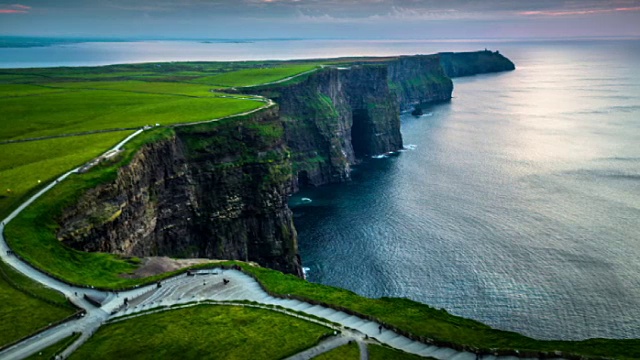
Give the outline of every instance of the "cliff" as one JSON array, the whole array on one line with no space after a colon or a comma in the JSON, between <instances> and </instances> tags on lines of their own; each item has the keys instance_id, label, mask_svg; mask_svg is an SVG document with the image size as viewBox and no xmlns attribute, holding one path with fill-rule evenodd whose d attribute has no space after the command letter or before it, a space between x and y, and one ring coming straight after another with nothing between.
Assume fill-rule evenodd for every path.
<instances>
[{"instance_id":1,"label":"cliff","mask_svg":"<svg viewBox=\"0 0 640 360\"><path fill-rule=\"evenodd\" d=\"M414 105L450 100L453 87L449 77L512 69L512 63L497 53L478 52L474 53L409 56L352 61L340 67L328 66L285 82L236 90L273 99L279 105L245 118L174 128L171 136L143 146L128 164L119 169L114 181L99 185L82 196L75 206L67 209L59 220L61 227L57 235L65 244L84 251L99 251L139 257L158 255L184 257L201 257L250 261L288 273L301 275L301 267L297 252L297 236L287 204L289 194L301 187L348 181L352 165L369 156L400 150L403 146L400 130L400 109Z\"/></svg>"},{"instance_id":2,"label":"cliff","mask_svg":"<svg viewBox=\"0 0 640 360\"><path fill-rule=\"evenodd\" d=\"M447 76L452 78L457 77L470 76L478 74L498 72L515 70L515 66L512 62L497 51L493 52L492 51L484 50L485 51L453 53L439 53L442 67Z\"/></svg>"},{"instance_id":3,"label":"cliff","mask_svg":"<svg viewBox=\"0 0 640 360\"><path fill-rule=\"evenodd\" d=\"M415 56L406 56L400 57L396 60L388 62L389 70L389 75L388 80L395 93L402 108L406 108L415 105L441 102L450 100L453 89L453 81L445 74L439 55L419 55Z\"/></svg>"},{"instance_id":4,"label":"cliff","mask_svg":"<svg viewBox=\"0 0 640 360\"><path fill-rule=\"evenodd\" d=\"M100 251L132 256L144 256L165 255L183 257L201 257L250 261L289 273L301 275L300 263L297 257L297 240L291 213L286 204L290 191L291 163L283 138L282 124L275 107L246 119L186 127L175 128L175 135L164 140L146 145L138 151L130 163L119 169L116 179L112 182L98 186L84 194L75 206L66 210L59 222L61 227L57 237L66 244L84 251Z\"/></svg>"},{"instance_id":5,"label":"cliff","mask_svg":"<svg viewBox=\"0 0 640 360\"><path fill-rule=\"evenodd\" d=\"M244 89L244 92L263 95L272 99L280 106L280 114L284 124L286 143L292 154L293 169L294 173L292 186L295 191L301 186L316 186L348 180L350 176L351 166L364 157L399 150L403 147L400 129L399 106L395 95L388 83L388 67L381 65L355 65L347 68L327 67L296 81L282 84Z\"/></svg>"}]
</instances>

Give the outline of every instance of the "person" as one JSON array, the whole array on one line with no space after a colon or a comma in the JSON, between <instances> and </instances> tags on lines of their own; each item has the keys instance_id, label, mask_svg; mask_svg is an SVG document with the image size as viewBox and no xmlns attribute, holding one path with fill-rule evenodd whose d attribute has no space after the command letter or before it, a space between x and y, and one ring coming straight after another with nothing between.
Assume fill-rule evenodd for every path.
<instances>
[{"instance_id":1,"label":"person","mask_svg":"<svg viewBox=\"0 0 640 360\"><path fill-rule=\"evenodd\" d=\"M225 278L224 280L223 278L223 282L225 286L227 284L231 281L229 280Z\"/></svg>"},{"instance_id":2,"label":"person","mask_svg":"<svg viewBox=\"0 0 640 360\"><path fill-rule=\"evenodd\" d=\"M381 335L382 331L382 325L379 325L378 330L379 328L379 332Z\"/></svg>"}]
</instances>

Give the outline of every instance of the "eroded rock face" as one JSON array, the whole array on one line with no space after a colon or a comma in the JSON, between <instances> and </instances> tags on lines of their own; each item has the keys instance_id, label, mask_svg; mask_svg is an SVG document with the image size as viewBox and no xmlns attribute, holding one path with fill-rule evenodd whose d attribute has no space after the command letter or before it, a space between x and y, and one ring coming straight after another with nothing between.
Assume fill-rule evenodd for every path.
<instances>
[{"instance_id":1,"label":"eroded rock face","mask_svg":"<svg viewBox=\"0 0 640 360\"><path fill-rule=\"evenodd\" d=\"M446 75L441 65L440 58L438 55L419 55L417 56L405 56L393 61L389 62L389 82L393 86L401 108L406 109L413 105L435 103L447 101L451 99L453 88L453 83L450 78Z\"/></svg>"},{"instance_id":2,"label":"eroded rock face","mask_svg":"<svg viewBox=\"0 0 640 360\"><path fill-rule=\"evenodd\" d=\"M372 66L353 66L347 69L325 68L295 83L291 84L248 89L247 92L257 93L273 99L279 104L284 125L286 142L291 151L294 170L292 187L296 190L301 186L315 186L346 181L350 178L351 167L364 157L398 150L402 148L402 140L400 130L399 108L396 95L388 85L388 68L385 64Z\"/></svg>"},{"instance_id":3,"label":"eroded rock face","mask_svg":"<svg viewBox=\"0 0 640 360\"><path fill-rule=\"evenodd\" d=\"M175 137L146 145L136 154L130 164L119 169L116 180L88 191L73 208L67 210L60 222L59 238L66 244L85 251L100 251L132 256L148 256L165 255L183 257L201 257L252 261L289 273L301 275L301 269L297 255L297 240L291 213L286 202L290 192L291 162L282 136L283 130L275 108L247 120L200 126L177 128Z\"/></svg>"},{"instance_id":4,"label":"eroded rock face","mask_svg":"<svg viewBox=\"0 0 640 360\"><path fill-rule=\"evenodd\" d=\"M297 235L287 203L289 195L300 187L348 181L352 166L365 157L402 149L399 110L418 104L440 102L450 100L453 86L449 77L512 69L513 64L496 52L409 56L390 59L370 59L346 68L328 67L286 83L246 89L247 93L264 95L277 102L278 106L243 119L175 128L175 136L142 146L129 164L119 169L116 179L86 192L74 207L67 209L60 221L59 240L79 250L107 252L131 256L201 257L253 261L265 266L301 276L301 266L297 251Z\"/></svg>"}]
</instances>

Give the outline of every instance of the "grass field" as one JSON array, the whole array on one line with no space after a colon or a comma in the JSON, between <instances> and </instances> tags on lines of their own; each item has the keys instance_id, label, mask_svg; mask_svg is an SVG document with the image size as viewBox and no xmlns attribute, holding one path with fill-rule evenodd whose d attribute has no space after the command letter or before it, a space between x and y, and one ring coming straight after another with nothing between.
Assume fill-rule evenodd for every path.
<instances>
[{"instance_id":1,"label":"grass field","mask_svg":"<svg viewBox=\"0 0 640 360\"><path fill-rule=\"evenodd\" d=\"M101 81L79 82L67 82L51 83L46 85L51 90L63 91L67 89L83 89L106 90L113 90L127 92L134 92L154 94L159 94L180 95L198 97L210 97L223 95L227 94L212 92L212 86L208 85L177 82L161 82L159 81L153 82L130 80L124 81Z\"/></svg>"},{"instance_id":2,"label":"grass field","mask_svg":"<svg viewBox=\"0 0 640 360\"><path fill-rule=\"evenodd\" d=\"M8 344L32 333L46 326L50 323L58 321L71 315L76 311L63 295L53 290L46 288L16 272L6 264L0 261L0 310L0 346Z\"/></svg>"},{"instance_id":3,"label":"grass field","mask_svg":"<svg viewBox=\"0 0 640 360\"><path fill-rule=\"evenodd\" d=\"M0 217L4 218L11 210L19 205L34 190L45 185L67 171L83 164L101 154L128 136L134 131L121 131L82 136L50 139L46 140L4 144L0 144L0 170Z\"/></svg>"},{"instance_id":4,"label":"grass field","mask_svg":"<svg viewBox=\"0 0 640 360\"><path fill-rule=\"evenodd\" d=\"M122 321L104 326L71 356L71 359L234 359L272 360L287 357L315 345L322 337L331 333L330 329L269 310L227 306L201 305L199 306L169 311Z\"/></svg>"},{"instance_id":5,"label":"grass field","mask_svg":"<svg viewBox=\"0 0 640 360\"><path fill-rule=\"evenodd\" d=\"M313 358L315 360L360 360L360 352L357 343L353 342L353 343L341 346L325 353L319 355ZM386 358L389 359L395 359L393 358Z\"/></svg>"},{"instance_id":6,"label":"grass field","mask_svg":"<svg viewBox=\"0 0 640 360\"><path fill-rule=\"evenodd\" d=\"M295 66L287 66L268 68L243 70L225 73L208 77L203 77L192 81L199 83L222 86L229 87L235 87L250 86L277 81L308 71L318 67L315 65L297 65Z\"/></svg>"},{"instance_id":7,"label":"grass field","mask_svg":"<svg viewBox=\"0 0 640 360\"><path fill-rule=\"evenodd\" d=\"M415 355L389 348L384 346L374 345L368 345L369 357L370 360L387 360L391 359L398 360L420 360L431 359Z\"/></svg>"},{"instance_id":8,"label":"grass field","mask_svg":"<svg viewBox=\"0 0 640 360\"><path fill-rule=\"evenodd\" d=\"M7 97L27 96L65 91L64 89L55 89L36 85L22 84L0 84L0 99Z\"/></svg>"},{"instance_id":9,"label":"grass field","mask_svg":"<svg viewBox=\"0 0 640 360\"><path fill-rule=\"evenodd\" d=\"M218 118L255 109L264 106L263 102L228 98L198 98L170 95L146 94L107 90L79 90L34 96L2 98L0 102L4 115L0 125L0 140L20 139L109 129L128 128L139 128L146 125L158 123L164 125L202 121Z\"/></svg>"}]
</instances>

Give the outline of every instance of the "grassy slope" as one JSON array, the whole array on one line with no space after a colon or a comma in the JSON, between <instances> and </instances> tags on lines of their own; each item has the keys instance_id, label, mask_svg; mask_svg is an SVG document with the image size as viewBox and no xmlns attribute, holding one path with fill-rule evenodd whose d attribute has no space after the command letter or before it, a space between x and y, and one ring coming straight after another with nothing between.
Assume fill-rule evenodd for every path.
<instances>
[{"instance_id":1,"label":"grassy slope","mask_svg":"<svg viewBox=\"0 0 640 360\"><path fill-rule=\"evenodd\" d=\"M54 82L46 85L72 89L68 92L53 95L61 97L45 107L42 96L14 98L0 100L9 110L10 120L0 124L0 128L5 125L4 135L9 138L23 136L38 136L98 129L104 127L131 126L127 118L133 118L140 125L166 120L156 112L160 108L166 108L168 115L173 116L169 122L185 122L202 120L196 117L200 110L205 111L212 117L219 117L242 112L262 106L262 102L219 98L213 98L208 85L178 83L130 81L78 81L74 82ZM7 227L7 238L13 248L27 260L59 277L75 283L115 288L133 285L152 280L124 279L119 275L132 272L137 266L111 254L83 253L61 246L55 237L56 224L48 215L70 205L77 195L116 173L117 165L103 171L93 172L81 178L75 175L55 188L23 213ZM20 154L19 148L34 149L45 142L37 141L21 144L8 144L8 152ZM311 67L302 68L279 68L277 72L268 72L267 78L286 76ZM14 170L19 175L28 173L41 178L43 173L27 168ZM20 194L28 192L36 185L23 181ZM195 102L201 106L194 106L184 109L175 105ZM83 154L82 144L77 144L73 154ZM20 155L7 162L6 168L14 166ZM134 149L140 146L141 142L134 139L129 148ZM48 74L37 81L52 81L52 74ZM14 109L10 106L13 102L22 104ZM19 199L17 190L13 189L14 199ZM69 68L70 75L82 76ZM48 151L37 151L52 158ZM25 106L38 99L37 105ZM29 118L30 124L19 119ZM18 204L14 200L7 207ZM162 93L170 95L156 95ZM71 140L57 140L62 142Z\"/></svg>"},{"instance_id":2,"label":"grassy slope","mask_svg":"<svg viewBox=\"0 0 640 360\"><path fill-rule=\"evenodd\" d=\"M5 115L0 123L0 140L29 138L107 129L128 128L138 128L145 125L158 123L165 125L208 120L258 108L264 105L263 102L225 98L197 98L169 95L147 94L106 90L80 90L76 91L0 99L0 105Z\"/></svg>"},{"instance_id":3,"label":"grassy slope","mask_svg":"<svg viewBox=\"0 0 640 360\"><path fill-rule=\"evenodd\" d=\"M168 311L148 316L144 316L104 326L86 343L71 356L72 359L247 359L245 358L272 360L292 355L316 344L320 338L332 332L327 328L268 310L239 307L203 305L195 307Z\"/></svg>"},{"instance_id":4,"label":"grassy slope","mask_svg":"<svg viewBox=\"0 0 640 360\"><path fill-rule=\"evenodd\" d=\"M36 137L122 127L135 127L158 122L166 124L206 120L246 111L262 106L261 102L232 99L214 98L220 94L212 93L209 85L172 82L112 81L126 77L133 79L147 77L172 78L178 76L200 77L211 74L184 70L201 68L199 64L186 64L177 67L178 72L130 71L116 67L109 67L113 72L102 73L103 68L32 69L20 70L13 74L0 74L0 105L4 111L0 124L0 140ZM132 131L128 131L0 145L0 187L3 194L0 198L0 216L4 217L31 194L60 174L82 164L107 150ZM103 279L105 284L115 287L138 284L146 280L124 280L117 275L133 271L136 265L111 255L78 253L60 246L51 231L47 229L49 244L43 244L38 237L28 244L39 251L37 258L29 259L40 265L52 262L59 264L77 277ZM15 290L5 281L0 281L0 292L3 302L0 318L5 327L0 326L0 343L6 343L28 334L49 323L65 317L74 310L59 308ZM56 187L55 191L72 197L79 188L87 188L109 171L102 171L83 182L76 179L66 182L67 188ZM20 238L19 230L34 228L32 216L16 226L18 234L12 238ZM40 296L54 302L58 301L61 295L53 291L40 291ZM201 65L211 71L221 65ZM29 321L20 321L20 317L30 313ZM10 277L29 283L12 272ZM111 80L91 83L87 80ZM38 285L31 282L30 288ZM13 228L17 221L8 226ZM150 65L154 71L157 65Z\"/></svg>"},{"instance_id":5,"label":"grassy slope","mask_svg":"<svg viewBox=\"0 0 640 360\"><path fill-rule=\"evenodd\" d=\"M315 360L360 360L360 354L358 346L354 341L353 343L342 346L339 347L327 352L313 358ZM386 358L389 359L394 359L392 358Z\"/></svg>"},{"instance_id":6,"label":"grassy slope","mask_svg":"<svg viewBox=\"0 0 640 360\"><path fill-rule=\"evenodd\" d=\"M16 272L5 263L0 262L0 304L2 304L0 314L0 346L8 344L32 333L46 326L50 323L57 321L73 314L75 310L61 294L36 283ZM43 302L42 297L50 300Z\"/></svg>"},{"instance_id":7,"label":"grassy slope","mask_svg":"<svg viewBox=\"0 0 640 360\"><path fill-rule=\"evenodd\" d=\"M284 295L289 294L338 307L348 308L358 313L370 316L399 329L415 335L458 344L464 344L483 349L512 349L542 351L550 351L561 350L567 352L591 356L614 357L622 359L640 359L640 340L620 340L594 339L583 341L539 341L516 333L497 330L479 322L451 315L444 311L406 299L392 298L370 299L346 290L308 282L291 275L287 275L269 269L256 267L238 263L248 272L256 276L266 289L273 293Z\"/></svg>"},{"instance_id":8,"label":"grassy slope","mask_svg":"<svg viewBox=\"0 0 640 360\"><path fill-rule=\"evenodd\" d=\"M198 97L211 97L214 95L227 95L229 94L213 93L210 85L184 83L178 82L151 82L131 80L123 81L98 81L76 82L69 82L51 83L46 85L52 90L75 89L88 89L111 90L157 94L163 94L180 95Z\"/></svg>"},{"instance_id":9,"label":"grassy slope","mask_svg":"<svg viewBox=\"0 0 640 360\"><path fill-rule=\"evenodd\" d=\"M195 82L214 85L234 87L247 86L251 86L281 80L316 68L316 65L298 65L294 66L285 66L260 69L250 69L220 74L208 77L204 77L193 81Z\"/></svg>"},{"instance_id":10,"label":"grassy slope","mask_svg":"<svg viewBox=\"0 0 640 360\"><path fill-rule=\"evenodd\" d=\"M103 153L129 135L133 131L121 131L83 136L50 139L46 140L4 144L0 144L0 168L0 217L4 218L11 210L19 205L35 189L45 185L63 173L85 163Z\"/></svg>"},{"instance_id":11,"label":"grassy slope","mask_svg":"<svg viewBox=\"0 0 640 360\"><path fill-rule=\"evenodd\" d=\"M7 97L26 96L30 95L34 95L46 93L51 93L65 91L64 89L54 89L40 86L24 84L0 84L0 98Z\"/></svg>"},{"instance_id":12,"label":"grassy slope","mask_svg":"<svg viewBox=\"0 0 640 360\"><path fill-rule=\"evenodd\" d=\"M157 278L139 279L120 278L120 274L132 273L138 265L114 255L105 253L91 253L78 251L60 244L56 237L57 224L51 215L60 213L62 209L72 205L83 192L115 177L117 169L130 161L137 149L146 143L153 142L171 135L172 129L159 128L145 132L132 140L126 147L124 152L116 161L97 166L85 174L71 176L37 200L5 227L5 238L14 251L32 264L70 282L111 288L115 289L152 281Z\"/></svg>"}]
</instances>

